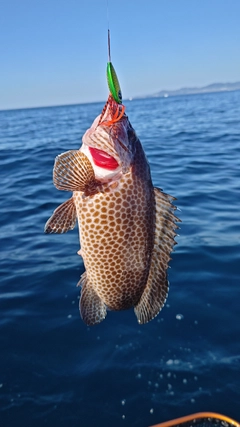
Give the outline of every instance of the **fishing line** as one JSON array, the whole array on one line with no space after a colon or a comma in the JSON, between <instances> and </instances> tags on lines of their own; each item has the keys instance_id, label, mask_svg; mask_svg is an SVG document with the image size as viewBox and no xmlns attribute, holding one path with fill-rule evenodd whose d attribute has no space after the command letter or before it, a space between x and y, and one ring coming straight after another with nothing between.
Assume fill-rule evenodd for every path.
<instances>
[{"instance_id":1,"label":"fishing line","mask_svg":"<svg viewBox=\"0 0 240 427\"><path fill-rule=\"evenodd\" d=\"M111 63L111 58L110 43L110 30L108 27L108 62Z\"/></svg>"},{"instance_id":2,"label":"fishing line","mask_svg":"<svg viewBox=\"0 0 240 427\"><path fill-rule=\"evenodd\" d=\"M109 29L109 4L108 0L106 0L107 15L107 25Z\"/></svg>"},{"instance_id":3,"label":"fishing line","mask_svg":"<svg viewBox=\"0 0 240 427\"><path fill-rule=\"evenodd\" d=\"M120 85L117 76L116 72L111 61L111 53L110 38L109 17L109 7L108 0L107 1L107 10L108 30L108 52L107 73L107 80L109 89L111 94L114 99L118 104L122 104L122 95Z\"/></svg>"},{"instance_id":4,"label":"fishing line","mask_svg":"<svg viewBox=\"0 0 240 427\"><path fill-rule=\"evenodd\" d=\"M108 0L106 0L107 14L107 20L108 36L108 61L110 64L111 60L111 56L110 43L110 25L109 4Z\"/></svg>"}]
</instances>

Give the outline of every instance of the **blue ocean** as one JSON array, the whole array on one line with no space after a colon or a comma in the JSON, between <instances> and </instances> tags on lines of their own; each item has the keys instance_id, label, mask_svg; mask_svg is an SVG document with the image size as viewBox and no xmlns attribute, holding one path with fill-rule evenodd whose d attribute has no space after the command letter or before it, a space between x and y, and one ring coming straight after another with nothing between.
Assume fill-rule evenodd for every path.
<instances>
[{"instance_id":1,"label":"blue ocean","mask_svg":"<svg viewBox=\"0 0 240 427\"><path fill-rule=\"evenodd\" d=\"M0 225L1 235L0 258L0 337L1 341L0 362L0 427L107 427L145 427L174 418L201 411L219 412L235 419L240 419L240 192L240 91L220 93L126 101L126 112L143 145L151 167L153 184L176 197L177 214L182 220L169 271L170 291L166 305L157 317L147 325L138 325L133 311L109 312L102 324L88 328L82 321L79 314L79 289L76 285L85 268L79 255L78 227L64 235L47 235L43 232L45 223L57 206L68 198L70 194L56 190L52 182L52 170L55 157L62 152L80 147L82 135L101 111L104 103L5 111L0 111L0 170L1 182Z\"/></svg>"}]
</instances>

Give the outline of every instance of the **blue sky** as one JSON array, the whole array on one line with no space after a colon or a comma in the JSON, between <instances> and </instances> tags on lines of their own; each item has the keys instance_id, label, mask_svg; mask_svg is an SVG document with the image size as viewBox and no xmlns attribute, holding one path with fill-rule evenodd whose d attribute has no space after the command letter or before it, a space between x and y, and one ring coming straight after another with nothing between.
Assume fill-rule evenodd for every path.
<instances>
[{"instance_id":1,"label":"blue sky","mask_svg":"<svg viewBox=\"0 0 240 427\"><path fill-rule=\"evenodd\" d=\"M118 75L124 98L150 94L162 89L175 89L185 86L200 86L216 82L232 82L240 80L240 0L108 0L112 61ZM107 56L107 0L0 0L0 109L4 109L102 101L106 99L108 92L105 75Z\"/></svg>"}]
</instances>

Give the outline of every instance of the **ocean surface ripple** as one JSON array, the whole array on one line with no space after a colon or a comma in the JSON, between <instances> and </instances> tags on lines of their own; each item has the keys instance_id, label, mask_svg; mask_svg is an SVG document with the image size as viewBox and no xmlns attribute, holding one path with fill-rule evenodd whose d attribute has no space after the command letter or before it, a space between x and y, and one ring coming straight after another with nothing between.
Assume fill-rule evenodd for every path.
<instances>
[{"instance_id":1,"label":"ocean surface ripple","mask_svg":"<svg viewBox=\"0 0 240 427\"><path fill-rule=\"evenodd\" d=\"M127 113L143 145L150 163L154 185L177 198L178 214L182 221L178 240L169 271L170 291L166 306L155 320L146 325L139 326L132 310L124 312L109 312L105 322L90 329L81 321L78 310L79 290L76 285L84 269L81 259L77 254L79 247L77 228L65 235L43 235L44 224L55 208L69 197L67 193L56 190L52 182L52 170L55 156L67 150L79 148L83 134L103 107L102 103L22 110L0 111L0 164L1 186L0 223L1 231L0 272L1 277L0 294L1 317L0 322L1 345L0 360L0 414L1 426L66 427L119 426L144 427L173 418L200 411L219 412L240 420L240 324L239 320L240 236L240 91L234 92L126 101Z\"/></svg>"}]
</instances>

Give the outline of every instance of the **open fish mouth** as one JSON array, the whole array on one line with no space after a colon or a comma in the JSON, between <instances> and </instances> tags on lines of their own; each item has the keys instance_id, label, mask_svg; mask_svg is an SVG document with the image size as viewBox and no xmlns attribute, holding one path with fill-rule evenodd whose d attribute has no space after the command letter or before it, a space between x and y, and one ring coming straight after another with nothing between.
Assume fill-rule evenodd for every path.
<instances>
[{"instance_id":1,"label":"open fish mouth","mask_svg":"<svg viewBox=\"0 0 240 427\"><path fill-rule=\"evenodd\" d=\"M96 148L90 147L89 146L89 150L93 160L94 164L97 166L111 171L116 169L120 166L119 165L116 159L104 151Z\"/></svg>"},{"instance_id":2,"label":"open fish mouth","mask_svg":"<svg viewBox=\"0 0 240 427\"><path fill-rule=\"evenodd\" d=\"M123 174L125 174L129 171L133 157L133 152L135 148L129 140L128 132L131 127L128 118L125 113L125 107L122 105L118 105L110 94L108 100L103 109L101 114L94 121L91 127L85 133L82 140L85 147L87 146L91 155L93 163L97 166L112 171L120 167Z\"/></svg>"}]
</instances>

